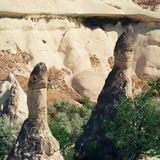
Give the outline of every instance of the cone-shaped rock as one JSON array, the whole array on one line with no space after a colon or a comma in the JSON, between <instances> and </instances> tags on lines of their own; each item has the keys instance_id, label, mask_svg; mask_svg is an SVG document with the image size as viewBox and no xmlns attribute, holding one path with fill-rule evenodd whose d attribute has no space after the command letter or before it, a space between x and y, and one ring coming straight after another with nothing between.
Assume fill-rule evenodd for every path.
<instances>
[{"instance_id":1,"label":"cone-shaped rock","mask_svg":"<svg viewBox=\"0 0 160 160\"><path fill-rule=\"evenodd\" d=\"M53 137L48 126L47 121L47 107L46 103L47 97L47 89L46 91L47 83L47 69L45 64L41 62L41 63L37 64L32 72L30 76L30 79L28 85L28 89L27 102L29 110L29 116L24 123L19 134L14 147L10 153L7 159L8 160L63 160L63 158L60 153L59 144L57 140Z\"/></svg>"},{"instance_id":2,"label":"cone-shaped rock","mask_svg":"<svg viewBox=\"0 0 160 160\"><path fill-rule=\"evenodd\" d=\"M18 121L23 123L24 121L28 116L27 98L26 94L24 92L20 86L14 75L11 72L6 79L0 84L0 115L6 114L10 119L11 121L14 120Z\"/></svg>"},{"instance_id":3,"label":"cone-shaped rock","mask_svg":"<svg viewBox=\"0 0 160 160\"><path fill-rule=\"evenodd\" d=\"M104 137L105 137L101 132L101 126L102 120L101 118L107 114L111 115L118 104L118 96L121 94L130 95L131 97L132 91L132 82L130 76L133 56L133 52L135 47L135 35L132 28L128 27L121 35L116 43L115 50L114 49L115 63L113 69L108 76L105 82L105 84L98 98L98 102L95 108L92 113L91 117L84 130L84 131L77 141L76 144L76 148L81 154L85 154L86 149L86 145L91 141L95 140L99 142L105 143Z\"/></svg>"}]
</instances>

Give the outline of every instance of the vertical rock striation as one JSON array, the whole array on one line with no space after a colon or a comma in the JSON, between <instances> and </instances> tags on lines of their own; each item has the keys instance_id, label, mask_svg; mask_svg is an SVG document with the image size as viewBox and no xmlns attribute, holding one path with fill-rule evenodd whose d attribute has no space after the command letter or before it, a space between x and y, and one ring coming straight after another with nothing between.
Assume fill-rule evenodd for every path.
<instances>
[{"instance_id":1,"label":"vertical rock striation","mask_svg":"<svg viewBox=\"0 0 160 160\"><path fill-rule=\"evenodd\" d=\"M104 135L102 135L101 130L101 124L102 122L101 117L106 115L107 114L111 115L118 104L118 96L121 94L130 95L131 97L132 93L132 83L130 75L131 73L131 69L133 56L133 52L135 47L135 35L133 31L132 27L128 27L122 34L119 38L116 44L114 51L115 61L114 66L112 70L108 76L105 82L105 84L98 98L98 102L95 108L92 113L91 117L84 130L84 131L77 141L75 147L80 153L85 154L86 146L89 142L95 140L104 143Z\"/></svg>"},{"instance_id":2,"label":"vertical rock striation","mask_svg":"<svg viewBox=\"0 0 160 160\"><path fill-rule=\"evenodd\" d=\"M47 83L47 69L45 64L41 62L41 63L37 64L33 70L30 76L30 79L28 85L28 89L27 102L29 110L29 116L24 123L19 134L14 147L10 153L7 159L8 160L63 160L63 158L60 153L59 144L57 140L53 137L48 126L47 119L47 107L46 103L47 99L47 89L46 91Z\"/></svg>"}]
</instances>

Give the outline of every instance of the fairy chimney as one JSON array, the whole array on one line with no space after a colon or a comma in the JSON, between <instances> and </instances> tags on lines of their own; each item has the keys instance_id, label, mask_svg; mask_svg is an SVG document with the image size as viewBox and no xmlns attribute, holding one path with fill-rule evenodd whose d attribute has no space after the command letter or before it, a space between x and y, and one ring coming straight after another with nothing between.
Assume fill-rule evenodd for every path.
<instances>
[{"instance_id":1,"label":"fairy chimney","mask_svg":"<svg viewBox=\"0 0 160 160\"><path fill-rule=\"evenodd\" d=\"M128 27L122 34L119 38L116 44L114 51L115 60L113 69L112 70L109 74L105 82L105 84L98 98L98 101L96 106L92 113L91 117L86 126L83 133L82 134L77 141L75 146L76 150L80 152L81 154L85 155L86 148L87 144L93 140L95 140L103 144L104 144L104 135L102 135L101 130L102 116L104 116L108 114L111 115L117 106L118 104L118 96L121 94L130 95L131 97L132 93L132 82L130 76L133 56L133 52L135 47L135 35L133 31L132 27Z\"/></svg>"},{"instance_id":2,"label":"fairy chimney","mask_svg":"<svg viewBox=\"0 0 160 160\"><path fill-rule=\"evenodd\" d=\"M29 112L29 116L25 121L22 126L21 131L20 131L14 147L10 153L7 159L8 160L63 160L63 158L60 153L59 143L58 142L52 135L48 126L47 121L47 103L46 105L47 97L47 69L45 64L41 62L41 63L37 64L31 73L28 85L27 101Z\"/></svg>"}]
</instances>

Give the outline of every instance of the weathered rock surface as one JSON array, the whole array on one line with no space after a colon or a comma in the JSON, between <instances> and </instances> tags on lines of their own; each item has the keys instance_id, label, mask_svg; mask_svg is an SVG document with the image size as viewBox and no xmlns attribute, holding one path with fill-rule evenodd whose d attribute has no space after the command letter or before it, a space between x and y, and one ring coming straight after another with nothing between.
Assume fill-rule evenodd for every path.
<instances>
[{"instance_id":1,"label":"weathered rock surface","mask_svg":"<svg viewBox=\"0 0 160 160\"><path fill-rule=\"evenodd\" d=\"M0 114L7 114L10 118L12 120L16 120L23 123L24 121L28 116L27 98L26 94L24 92L17 81L12 73L10 73L6 79L0 84L0 108L1 106Z\"/></svg>"},{"instance_id":2,"label":"weathered rock surface","mask_svg":"<svg viewBox=\"0 0 160 160\"><path fill-rule=\"evenodd\" d=\"M23 124L20 132L16 141L16 143L14 147L10 153L7 159L8 160L40 160L63 160L63 158L60 153L59 143L58 142L52 135L48 126L47 119L47 108L46 104L47 98L47 89L46 91L47 83L47 69L45 64L43 63L38 63L40 64L36 65L30 76L30 79L28 85L29 91L28 89L27 102L29 110L29 116Z\"/></svg>"},{"instance_id":3,"label":"weathered rock surface","mask_svg":"<svg viewBox=\"0 0 160 160\"><path fill-rule=\"evenodd\" d=\"M90 60L88 54L88 53L85 48L85 44L82 39L80 35L81 34L83 34L83 28L82 30L78 29L74 29L67 31L64 36L62 40L61 45L59 49L59 51L64 53L65 54L64 65L72 71L74 75L75 74L80 73L82 71L89 69L91 69L91 65ZM88 31L87 29L86 32Z\"/></svg>"},{"instance_id":4,"label":"weathered rock surface","mask_svg":"<svg viewBox=\"0 0 160 160\"><path fill-rule=\"evenodd\" d=\"M85 154L86 146L90 141L95 140L104 144L105 143L107 142L101 132L101 124L102 120L101 118L107 114L111 115L117 106L118 104L118 96L121 94L126 94L124 95L132 94L131 90L132 88L132 82L130 77L131 69L133 58L133 53L135 46L135 39L136 41L135 35L132 28L128 27L119 38L116 44L114 51L115 61L113 69L109 74L105 82L105 84L98 98L98 102L95 108L92 113L91 117L82 134L79 138L76 143L76 148L81 154Z\"/></svg>"},{"instance_id":5,"label":"weathered rock surface","mask_svg":"<svg viewBox=\"0 0 160 160\"><path fill-rule=\"evenodd\" d=\"M96 74L101 72L102 76L106 78L111 70L107 59L113 55L115 44L118 38L126 27L119 22L115 25L108 24L104 24L103 28L89 28L82 25L77 25L73 20L66 17L50 16L48 22L45 18L38 16L24 17L22 19L14 18L0 18L0 39L1 43L0 48L0 72L4 72L13 71L19 75L28 76L30 72L36 64L42 61L45 62L48 68L56 67L59 70L66 69L70 72L66 76L70 77L65 79L66 83L72 86L72 79L78 74L80 75L83 71L88 70L92 71ZM159 58L156 58L159 52L160 42L159 35L160 29L160 23L153 22L145 23L142 22L138 23L132 23L134 29L137 34L136 44L136 49L134 50L133 63L133 74L144 80L149 79L154 79L160 76ZM83 93L83 88L79 86L79 92ZM97 101L98 92L93 98ZM123 2L115 1L117 4ZM17 59L18 55L22 60ZM92 87L90 85L85 90ZM16 62L16 66L12 65ZM23 65L23 58L25 66ZM27 64L28 69L25 68ZM152 58L149 57L153 54ZM89 79L93 78L88 76ZM94 60L96 56L96 62Z\"/></svg>"},{"instance_id":6,"label":"weathered rock surface","mask_svg":"<svg viewBox=\"0 0 160 160\"><path fill-rule=\"evenodd\" d=\"M127 16L137 18L146 19L160 19L159 15L153 12L145 10L141 8L137 5L132 2L132 0L123 0L119 1L115 0L94 0L90 1L82 0L81 1L77 0L71 0L65 1L61 0L57 1L49 0L48 1L42 0L27 1L17 0L13 2L12 0L1 0L2 4L0 7L1 15L8 15L21 16L31 14L39 14L43 13L48 14L70 15L77 16L81 15L90 16L107 16L118 17Z\"/></svg>"},{"instance_id":7,"label":"weathered rock surface","mask_svg":"<svg viewBox=\"0 0 160 160\"><path fill-rule=\"evenodd\" d=\"M160 77L160 71L159 73L160 67L160 66L158 58L160 51L160 30L158 29L145 33L144 35L140 35L140 33L137 38L137 46L135 50L134 62L133 69L138 77L142 79L148 80L149 79L155 79L158 77Z\"/></svg>"},{"instance_id":8,"label":"weathered rock surface","mask_svg":"<svg viewBox=\"0 0 160 160\"><path fill-rule=\"evenodd\" d=\"M99 94L103 87L105 79L101 74L102 73L93 73L95 72L88 70L84 70L86 71L81 72L73 77L72 82L72 87L82 96L86 96L90 98L90 100L94 100L98 98L97 94L98 95ZM98 84L100 83L101 85Z\"/></svg>"}]
</instances>

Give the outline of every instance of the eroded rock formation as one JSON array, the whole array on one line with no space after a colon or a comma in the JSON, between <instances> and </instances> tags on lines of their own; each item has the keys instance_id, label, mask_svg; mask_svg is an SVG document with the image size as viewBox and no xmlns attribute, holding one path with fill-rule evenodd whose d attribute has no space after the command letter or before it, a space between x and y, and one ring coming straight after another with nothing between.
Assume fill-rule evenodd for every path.
<instances>
[{"instance_id":1,"label":"eroded rock formation","mask_svg":"<svg viewBox=\"0 0 160 160\"><path fill-rule=\"evenodd\" d=\"M0 115L7 114L10 118L11 122L12 120L16 120L23 123L24 121L28 116L27 98L26 94L24 92L20 86L18 82L12 73L10 73L6 79L0 84Z\"/></svg>"},{"instance_id":2,"label":"eroded rock formation","mask_svg":"<svg viewBox=\"0 0 160 160\"><path fill-rule=\"evenodd\" d=\"M46 91L47 83L47 69L45 64L41 62L41 63L37 64L33 70L30 76L30 79L28 85L28 89L27 102L29 110L29 116L24 123L19 134L15 145L8 157L7 160L59 160L63 160L63 158L60 153L59 143L58 142L52 135L48 126L47 121L47 107L46 103L47 97L47 89Z\"/></svg>"},{"instance_id":3,"label":"eroded rock formation","mask_svg":"<svg viewBox=\"0 0 160 160\"><path fill-rule=\"evenodd\" d=\"M98 98L98 102L95 108L92 113L92 115L82 134L79 138L76 143L76 148L81 154L85 154L86 149L86 145L93 140L95 140L99 142L105 143L104 135L102 135L101 128L102 119L101 118L107 114L111 115L118 104L118 96L121 94L130 95L131 97L132 91L131 93L132 87L132 82L130 76L131 69L133 56L133 51L135 47L135 35L133 31L132 27L128 27L119 38L116 44L114 51L115 61L113 69L109 74L105 82L105 84Z\"/></svg>"}]
</instances>

